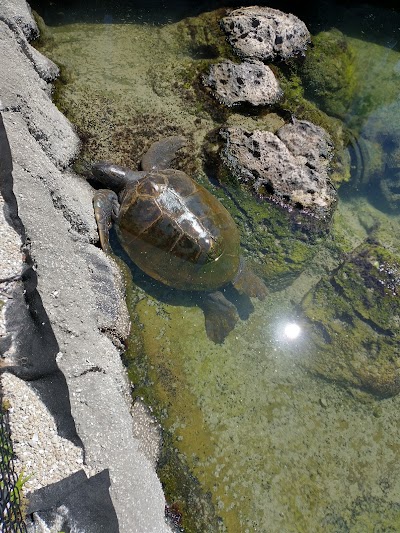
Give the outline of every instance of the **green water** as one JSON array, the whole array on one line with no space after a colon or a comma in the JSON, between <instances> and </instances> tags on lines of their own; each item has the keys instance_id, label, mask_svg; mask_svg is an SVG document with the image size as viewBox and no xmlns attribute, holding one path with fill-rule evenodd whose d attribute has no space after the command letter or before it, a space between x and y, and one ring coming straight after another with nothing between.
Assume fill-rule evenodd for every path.
<instances>
[{"instance_id":1,"label":"green water","mask_svg":"<svg viewBox=\"0 0 400 533\"><path fill-rule=\"evenodd\" d=\"M336 183L348 181L339 188L340 200L329 234L309 239L300 236L276 208L261 207L238 191L242 209L216 184L213 166L217 129L226 123L274 131L284 123L285 113L222 108L202 91L197 76L207 65L231 54L217 25L218 13L180 20L182 13L163 11L162 24L156 25L142 15L124 20L109 17L93 23L65 7L62 14L49 10L48 33L40 49L63 67L63 82L57 86L57 103L77 126L84 144L79 165L101 158L136 168L142 154L155 139L175 133L186 135L191 144L178 165L215 193L231 211L241 229L243 252L254 269L264 277L271 291L265 302L238 302L241 320L222 345L213 344L206 336L203 315L193 295L163 289L132 267L133 283L128 296L134 324L127 357L138 395L143 394L153 405L167 433L170 450L180 461L163 464L160 471L171 506L183 512L186 531L271 532L345 532L400 531L399 400L398 377L400 358L395 342L400 336L398 294L385 277L381 279L382 293L368 286L359 288L346 267L351 256L358 266L365 246L380 277L382 248L387 251L391 282L399 283L395 262L399 260L400 220L398 207L389 206L379 181L383 175L388 183L396 179L397 130L400 60L396 38L399 16L385 10L349 11L329 3L329 22L320 15L305 21L317 36L309 62L285 72L288 98L284 105L287 111L319 121L337 138ZM362 146L362 156L346 159L346 127ZM284 328L292 322L300 326L300 336L290 341ZM200 483L181 491L185 469ZM338 290L333 300L320 293L325 284ZM260 227L261 220L269 220L267 230ZM298 80L304 80L305 101Z\"/></svg>"}]
</instances>

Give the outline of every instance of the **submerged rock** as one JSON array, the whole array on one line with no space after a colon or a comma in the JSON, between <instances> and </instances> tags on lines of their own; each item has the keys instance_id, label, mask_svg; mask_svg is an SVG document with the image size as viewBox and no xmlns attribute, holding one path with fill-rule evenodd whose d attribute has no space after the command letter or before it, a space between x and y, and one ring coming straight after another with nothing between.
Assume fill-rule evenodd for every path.
<instances>
[{"instance_id":1,"label":"submerged rock","mask_svg":"<svg viewBox=\"0 0 400 533\"><path fill-rule=\"evenodd\" d=\"M400 103L396 101L391 104L380 108L370 115L363 128L360 136L357 140L358 148L364 148L361 164L362 168L362 176L364 183L368 183L373 191L382 197L387 207L392 210L398 210L400 206L400 127L399 123L400 111ZM376 147L380 148L379 152Z\"/></svg>"},{"instance_id":2,"label":"submerged rock","mask_svg":"<svg viewBox=\"0 0 400 533\"><path fill-rule=\"evenodd\" d=\"M313 45L307 55L300 71L300 76L304 84L306 97L315 102L328 114L336 117L345 118L356 96L357 88L357 79L355 65L355 54L349 43L349 39L337 29L319 33L313 37Z\"/></svg>"},{"instance_id":3,"label":"submerged rock","mask_svg":"<svg viewBox=\"0 0 400 533\"><path fill-rule=\"evenodd\" d=\"M306 318L309 322L309 334L316 349L306 357L304 364L309 370L331 380L347 385L358 387L376 395L386 397L398 394L400 390L400 265L398 256L375 243L368 243L361 246L331 277L322 279L306 296L301 305Z\"/></svg>"},{"instance_id":4,"label":"submerged rock","mask_svg":"<svg viewBox=\"0 0 400 533\"><path fill-rule=\"evenodd\" d=\"M227 39L239 56L264 60L281 59L285 60L297 54L304 53L310 40L310 34L305 24L294 15L284 13L278 10L267 7L252 6L234 10L227 16L222 19L221 25L227 35Z\"/></svg>"},{"instance_id":5,"label":"submerged rock","mask_svg":"<svg viewBox=\"0 0 400 533\"><path fill-rule=\"evenodd\" d=\"M272 132L256 130L249 132L241 128L227 128L221 132L227 143L221 153L222 159L237 179L250 189L259 197L271 200L287 208L296 208L319 218L330 217L336 204L337 195L328 175L328 167L332 151L332 143L327 133L321 128L307 121L296 121L292 124L288 124L279 129L276 135Z\"/></svg>"},{"instance_id":6,"label":"submerged rock","mask_svg":"<svg viewBox=\"0 0 400 533\"><path fill-rule=\"evenodd\" d=\"M282 94L279 84L274 75L271 69L260 61L246 61L239 64L233 63L230 59L217 64L211 65L210 70L208 75L203 77L203 83L214 91L215 96L224 104L230 107L238 103L247 102L255 106L273 104L279 100Z\"/></svg>"}]
</instances>

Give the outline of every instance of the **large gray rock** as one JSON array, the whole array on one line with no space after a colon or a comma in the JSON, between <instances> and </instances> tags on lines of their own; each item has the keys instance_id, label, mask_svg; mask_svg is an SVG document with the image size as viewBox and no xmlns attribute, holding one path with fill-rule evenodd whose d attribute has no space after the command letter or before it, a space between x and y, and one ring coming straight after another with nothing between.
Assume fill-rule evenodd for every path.
<instances>
[{"instance_id":1,"label":"large gray rock","mask_svg":"<svg viewBox=\"0 0 400 533\"><path fill-rule=\"evenodd\" d=\"M126 336L129 327L127 313L122 296L122 281L114 264L94 246L97 236L93 214L91 187L71 171L65 169L77 153L79 140L72 126L50 101L51 87L46 81L54 76L52 64L43 60L38 69L38 56L27 53L25 36L20 28L34 27L33 19L19 18L11 8L25 5L25 15L30 12L25 2L5 2L0 3L0 108L12 155L11 159L2 119L0 125L0 191L5 203L4 210L7 220L20 234L24 247L7 269L2 269L2 275L16 280L2 282L1 291L7 283L7 303L3 305L0 323L2 363L6 370L29 382L45 404L56 421L59 434L84 448L85 461L90 471L109 475L110 486L109 491L118 521L118 533L166 533L170 530L165 521L165 499L151 459L142 451L137 423L134 428L131 412L130 387L120 357L119 341ZM13 232L5 233L10 253L16 253ZM25 260L22 279L19 278L21 257ZM21 443L25 437L22 429L20 435L14 435Z\"/></svg>"},{"instance_id":2,"label":"large gray rock","mask_svg":"<svg viewBox=\"0 0 400 533\"><path fill-rule=\"evenodd\" d=\"M328 167L332 152L332 143L327 133L322 129L306 121L296 121L292 124L288 124L279 129L276 135L272 132L256 130L249 132L241 128L228 128L220 132L227 142L221 153L222 159L238 180L242 182L259 197L267 198L287 208L295 208L319 217L330 216L336 204L337 195L328 175Z\"/></svg>"},{"instance_id":3,"label":"large gray rock","mask_svg":"<svg viewBox=\"0 0 400 533\"><path fill-rule=\"evenodd\" d=\"M305 24L295 16L267 7L252 6L234 10L221 20L221 25L227 35L227 39L238 55L244 58L251 58L263 60L285 59L304 52L310 40L310 34Z\"/></svg>"},{"instance_id":4,"label":"large gray rock","mask_svg":"<svg viewBox=\"0 0 400 533\"><path fill-rule=\"evenodd\" d=\"M212 89L217 99L227 106L231 106L241 103L246 102L256 106L273 104L277 102L283 94L277 81L271 69L260 61L246 61L239 64L233 63L230 59L217 64L211 65L210 70L208 75L203 77L203 83Z\"/></svg>"}]
</instances>

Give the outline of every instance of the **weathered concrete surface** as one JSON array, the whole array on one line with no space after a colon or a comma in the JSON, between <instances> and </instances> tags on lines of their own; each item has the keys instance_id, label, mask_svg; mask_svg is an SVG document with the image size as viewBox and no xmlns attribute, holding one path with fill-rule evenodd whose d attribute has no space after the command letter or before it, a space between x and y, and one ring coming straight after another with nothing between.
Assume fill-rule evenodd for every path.
<instances>
[{"instance_id":1,"label":"weathered concrete surface","mask_svg":"<svg viewBox=\"0 0 400 533\"><path fill-rule=\"evenodd\" d=\"M297 54L304 53L310 40L310 34L305 24L295 16L269 7L251 6L234 10L221 20L221 26L227 35L227 39L238 55L244 58L250 58L263 60L286 59Z\"/></svg>"},{"instance_id":2,"label":"weathered concrete surface","mask_svg":"<svg viewBox=\"0 0 400 533\"><path fill-rule=\"evenodd\" d=\"M212 89L217 99L227 106L232 106L239 103L247 102L255 106L262 105L268 105L276 103L283 94L272 70L260 61L245 61L239 64L234 63L230 60L227 60L211 66L208 75L203 77L203 83Z\"/></svg>"},{"instance_id":3,"label":"weathered concrete surface","mask_svg":"<svg viewBox=\"0 0 400 533\"><path fill-rule=\"evenodd\" d=\"M94 472L109 472L111 498L118 518L119 531L123 533L168 532L164 518L165 499L152 463L141 450L137 426L133 427L129 386L116 344L128 332L128 318L122 295L122 283L116 267L92 244L97 241L90 187L66 168L78 151L79 141L71 125L50 101L51 88L47 82L56 72L52 63L33 53L28 53L26 37L35 35L34 25L25 2L6 1L0 4L0 65L2 73L0 84L0 108L12 153L13 169L1 168L1 193L6 202L7 218L19 232L25 246L24 283L18 282L4 309L4 333L0 347L6 369L29 382L43 400L56 422L59 434L84 447L85 464ZM18 274L22 267L20 250L11 271ZM94 527L85 531L101 531ZM14 247L10 250L13 257L16 252ZM7 148L2 137L2 148Z\"/></svg>"}]
</instances>

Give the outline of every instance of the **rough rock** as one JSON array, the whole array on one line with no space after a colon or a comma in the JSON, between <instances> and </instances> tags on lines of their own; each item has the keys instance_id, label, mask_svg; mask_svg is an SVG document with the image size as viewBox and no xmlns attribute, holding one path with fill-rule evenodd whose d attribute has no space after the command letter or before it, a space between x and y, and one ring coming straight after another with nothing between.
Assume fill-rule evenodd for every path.
<instances>
[{"instance_id":1,"label":"rough rock","mask_svg":"<svg viewBox=\"0 0 400 533\"><path fill-rule=\"evenodd\" d=\"M31 40L37 38L39 34L39 31L36 23L32 15L31 9L25 0L1 0L0 19L13 27L17 26L22 30L27 39Z\"/></svg>"},{"instance_id":2,"label":"rough rock","mask_svg":"<svg viewBox=\"0 0 400 533\"><path fill-rule=\"evenodd\" d=\"M55 165L64 169L76 154L79 148L79 139L68 121L52 103L50 97L51 89L47 82L38 74L32 62L19 46L18 37L5 23L0 22L0 52L2 71L7 73L7 79L3 79L0 110L13 112L22 117L30 133ZM28 152L26 158L30 157Z\"/></svg>"},{"instance_id":3,"label":"rough rock","mask_svg":"<svg viewBox=\"0 0 400 533\"><path fill-rule=\"evenodd\" d=\"M301 362L309 371L348 387L357 387L381 397L393 396L400 392L400 298L400 267L398 256L375 242L367 242L354 252L332 276L323 278L304 298L301 308L306 321L307 334L311 339L312 350Z\"/></svg>"},{"instance_id":4,"label":"rough rock","mask_svg":"<svg viewBox=\"0 0 400 533\"><path fill-rule=\"evenodd\" d=\"M0 249L0 353L5 350L8 343L6 327L5 326L5 313L6 305L12 296L17 284L21 283L21 278L23 267L23 255L21 249L21 239L17 232L11 227L7 221L5 216L6 206L3 198L0 194L0 240L1 244Z\"/></svg>"},{"instance_id":5,"label":"rough rock","mask_svg":"<svg viewBox=\"0 0 400 533\"><path fill-rule=\"evenodd\" d=\"M310 34L305 24L295 16L267 7L252 6L234 10L221 20L221 25L226 34L229 42L240 57L264 60L271 60L278 59L285 60L295 55L304 53L310 40Z\"/></svg>"},{"instance_id":6,"label":"rough rock","mask_svg":"<svg viewBox=\"0 0 400 533\"><path fill-rule=\"evenodd\" d=\"M214 92L218 100L229 107L242 102L247 102L255 106L274 104L279 100L282 94L279 84L274 75L271 69L260 61L246 61L239 64L233 63L230 59L220 63L212 65L208 75L203 77L203 83L211 88Z\"/></svg>"},{"instance_id":7,"label":"rough rock","mask_svg":"<svg viewBox=\"0 0 400 533\"><path fill-rule=\"evenodd\" d=\"M122 297L122 282L113 263L94 246L97 236L92 208L92 193L88 184L66 168L77 153L79 140L72 126L50 100L51 86L46 82L55 75L52 64L43 60L40 74L35 54L27 54L21 28L34 27L33 20L19 19L12 9L23 2L2 2L0 8L0 62L3 75L0 84L0 191L5 203L5 218L12 228L7 234L7 247L13 258L4 273L6 277L17 275L15 281L2 283L0 290L8 285L6 303L2 308L3 325L1 342L2 368L22 380L28 380L38 400L42 401L56 424L58 436L84 450L84 461L87 468L108 480L104 485L116 512L116 520L108 532L134 533L171 531L165 522L165 499L152 462L140 448L139 429L132 421L130 389L118 347L128 331L127 313ZM20 419L13 437L22 445L37 437L25 435ZM14 399L16 417L20 411L17 394ZM101 530L93 524L86 532ZM97 474L86 481L94 484ZM17 240L22 240L22 253ZM48 428L40 428L44 435ZM15 231L19 235L15 244Z\"/></svg>"},{"instance_id":8,"label":"rough rock","mask_svg":"<svg viewBox=\"0 0 400 533\"><path fill-rule=\"evenodd\" d=\"M279 129L276 134L266 131L255 130L250 132L240 128L228 128L220 132L227 143L221 153L222 160L238 180L260 197L269 199L285 207L298 209L321 218L330 216L336 204L337 195L328 175L328 169L332 146L329 136L323 129L309 122L296 120L292 124L288 124Z\"/></svg>"},{"instance_id":9,"label":"rough rock","mask_svg":"<svg viewBox=\"0 0 400 533\"><path fill-rule=\"evenodd\" d=\"M283 126L277 131L277 135L295 157L305 165L321 173L325 172L328 170L333 150L333 144L327 132L322 128L308 121L302 120L293 120L292 123L288 123Z\"/></svg>"},{"instance_id":10,"label":"rough rock","mask_svg":"<svg viewBox=\"0 0 400 533\"><path fill-rule=\"evenodd\" d=\"M28 383L5 371L2 375L2 382L3 392L10 404L9 415L12 435L18 435L19 439L14 439L13 450L16 455L15 466L19 472L24 472L28 475L32 475L26 482L24 488L29 492L59 481L70 474L84 468L83 461L83 450L70 441L58 435L55 420L41 401L37 394Z\"/></svg>"}]
</instances>

